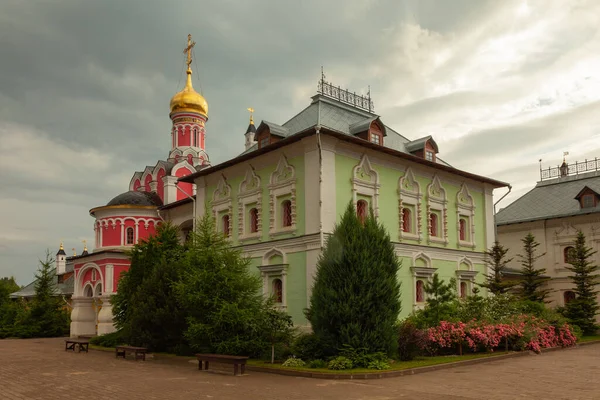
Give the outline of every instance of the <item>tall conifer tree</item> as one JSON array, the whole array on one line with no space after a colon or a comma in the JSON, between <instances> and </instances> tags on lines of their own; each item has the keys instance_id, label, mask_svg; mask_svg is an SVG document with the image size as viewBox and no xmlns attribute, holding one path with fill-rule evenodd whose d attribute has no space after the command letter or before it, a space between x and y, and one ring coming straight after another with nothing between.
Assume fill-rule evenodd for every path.
<instances>
[{"instance_id":1,"label":"tall conifer tree","mask_svg":"<svg viewBox=\"0 0 600 400\"><path fill-rule=\"evenodd\" d=\"M519 283L515 281L507 281L504 276L507 264L512 261L512 258L506 258L507 251L509 250L505 248L496 240L494 244L490 249L485 252L485 261L491 271L486 277L486 282L479 285L486 288L490 291L489 292L496 295L506 293L513 287Z\"/></svg>"},{"instance_id":2,"label":"tall conifer tree","mask_svg":"<svg viewBox=\"0 0 600 400\"><path fill-rule=\"evenodd\" d=\"M307 316L316 335L336 351L346 345L358 349L364 349L368 352L381 351L393 355L397 347L397 339L394 327L401 309L400 297L400 285L397 275L400 265L389 236L384 227L374 219L372 212L363 224L359 221L352 203L349 203L341 221L327 241L326 246L318 261L316 276Z\"/></svg>"},{"instance_id":3,"label":"tall conifer tree","mask_svg":"<svg viewBox=\"0 0 600 400\"><path fill-rule=\"evenodd\" d=\"M576 298L569 302L566 306L565 315L572 323L580 327L585 335L595 334L598 328L595 318L596 314L600 308L597 301L597 293L596 287L600 282L600 276L595 273L598 271L598 266L593 264L590 259L596 252L586 246L585 237L583 233L579 231L575 242L575 246L569 256L569 262L572 266L566 268L574 274L569 277L575 286L575 291Z\"/></svg>"},{"instance_id":4,"label":"tall conifer tree","mask_svg":"<svg viewBox=\"0 0 600 400\"><path fill-rule=\"evenodd\" d=\"M522 275L522 279L519 284L521 297L525 300L536 302L544 303L550 291L550 290L544 287L545 283L549 281L550 277L544 277L546 270L545 268L535 269L535 262L547 253L535 254L540 244L530 232L521 240L523 243L523 254L518 254L517 257L521 263L522 267L521 271Z\"/></svg>"}]
</instances>

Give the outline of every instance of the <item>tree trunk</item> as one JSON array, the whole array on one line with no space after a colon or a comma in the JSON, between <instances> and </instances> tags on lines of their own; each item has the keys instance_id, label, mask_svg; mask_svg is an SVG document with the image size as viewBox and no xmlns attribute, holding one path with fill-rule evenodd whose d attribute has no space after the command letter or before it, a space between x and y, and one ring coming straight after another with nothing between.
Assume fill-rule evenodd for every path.
<instances>
[{"instance_id":1,"label":"tree trunk","mask_svg":"<svg viewBox=\"0 0 600 400\"><path fill-rule=\"evenodd\" d=\"M275 348L274 344L272 344L271 361L271 363L274 364Z\"/></svg>"}]
</instances>

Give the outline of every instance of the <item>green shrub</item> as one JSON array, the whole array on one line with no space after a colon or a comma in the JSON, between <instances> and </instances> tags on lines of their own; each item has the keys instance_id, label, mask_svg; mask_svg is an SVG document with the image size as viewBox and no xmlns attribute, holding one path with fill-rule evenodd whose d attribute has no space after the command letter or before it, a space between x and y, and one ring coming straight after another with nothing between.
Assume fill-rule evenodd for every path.
<instances>
[{"instance_id":1,"label":"green shrub","mask_svg":"<svg viewBox=\"0 0 600 400\"><path fill-rule=\"evenodd\" d=\"M328 368L332 370L343 370L352 369L353 365L351 360L343 356L338 356L330 361L328 365Z\"/></svg>"},{"instance_id":2,"label":"green shrub","mask_svg":"<svg viewBox=\"0 0 600 400\"><path fill-rule=\"evenodd\" d=\"M308 334L304 334L297 337L292 346L292 353L296 356L302 359L325 359L334 355L333 349L313 333Z\"/></svg>"},{"instance_id":3,"label":"green shrub","mask_svg":"<svg viewBox=\"0 0 600 400\"><path fill-rule=\"evenodd\" d=\"M122 331L118 331L94 337L90 339L90 344L91 344L103 347L107 347L111 348L120 345L125 344L125 342Z\"/></svg>"},{"instance_id":4,"label":"green shrub","mask_svg":"<svg viewBox=\"0 0 600 400\"><path fill-rule=\"evenodd\" d=\"M367 367L368 369L379 370L384 370L392 368L388 365L390 364L384 361L377 361L377 360L369 363Z\"/></svg>"},{"instance_id":5,"label":"green shrub","mask_svg":"<svg viewBox=\"0 0 600 400\"><path fill-rule=\"evenodd\" d=\"M421 354L425 343L425 332L417 327L412 321L407 319L398 324L398 356L401 361L409 361Z\"/></svg>"},{"instance_id":6,"label":"green shrub","mask_svg":"<svg viewBox=\"0 0 600 400\"><path fill-rule=\"evenodd\" d=\"M308 366L313 369L318 369L327 368L327 362L321 359L317 359L311 361Z\"/></svg>"},{"instance_id":7,"label":"green shrub","mask_svg":"<svg viewBox=\"0 0 600 400\"><path fill-rule=\"evenodd\" d=\"M284 367L303 367L305 364L305 362L301 359L294 356L290 356L282 365Z\"/></svg>"},{"instance_id":8,"label":"green shrub","mask_svg":"<svg viewBox=\"0 0 600 400\"><path fill-rule=\"evenodd\" d=\"M382 352L371 353L367 353L368 349L365 348L355 349L350 346L346 345L339 351L339 355L344 357L350 360L354 368L368 368L369 363L376 361L387 362L388 358L386 354Z\"/></svg>"}]
</instances>

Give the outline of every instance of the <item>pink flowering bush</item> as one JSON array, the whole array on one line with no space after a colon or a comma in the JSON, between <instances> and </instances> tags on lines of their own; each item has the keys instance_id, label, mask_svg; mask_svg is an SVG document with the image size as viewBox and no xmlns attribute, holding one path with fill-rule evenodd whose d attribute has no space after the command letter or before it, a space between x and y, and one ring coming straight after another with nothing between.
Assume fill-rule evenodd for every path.
<instances>
[{"instance_id":1,"label":"pink flowering bush","mask_svg":"<svg viewBox=\"0 0 600 400\"><path fill-rule=\"evenodd\" d=\"M530 350L539 353L542 348L557 347L566 347L575 345L577 340L570 326L566 323L556 326L542 319L523 314L515 316L503 323L488 323L475 320L468 323L442 321L438 326L427 329L422 349L433 354L438 353L444 349L456 350L461 354L464 346L474 352L479 351L493 351L497 349Z\"/></svg>"}]
</instances>

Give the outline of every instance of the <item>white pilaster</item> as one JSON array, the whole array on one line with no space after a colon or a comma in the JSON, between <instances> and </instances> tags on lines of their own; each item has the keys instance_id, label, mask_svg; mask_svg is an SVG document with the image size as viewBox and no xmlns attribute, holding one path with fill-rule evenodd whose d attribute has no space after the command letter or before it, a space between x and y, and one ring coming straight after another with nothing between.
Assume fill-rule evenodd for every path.
<instances>
[{"instance_id":1,"label":"white pilaster","mask_svg":"<svg viewBox=\"0 0 600 400\"><path fill-rule=\"evenodd\" d=\"M164 197L163 202L165 205L176 201L177 197L177 191L176 184L178 178L175 176L163 176L164 190Z\"/></svg>"}]
</instances>

